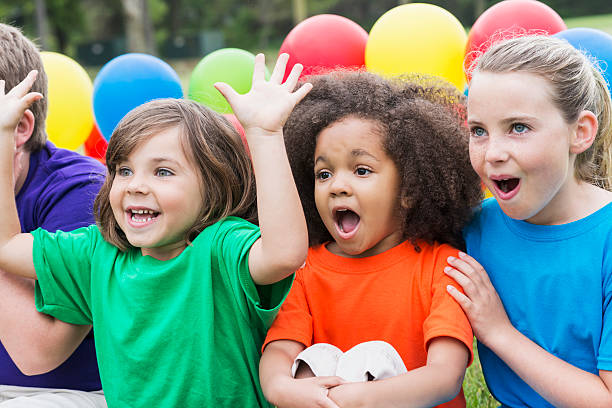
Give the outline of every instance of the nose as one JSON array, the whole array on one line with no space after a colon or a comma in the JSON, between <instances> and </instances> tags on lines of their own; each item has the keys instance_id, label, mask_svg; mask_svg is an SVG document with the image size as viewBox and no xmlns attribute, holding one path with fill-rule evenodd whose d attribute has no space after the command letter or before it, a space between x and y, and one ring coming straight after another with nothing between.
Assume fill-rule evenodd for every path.
<instances>
[{"instance_id":1,"label":"nose","mask_svg":"<svg viewBox=\"0 0 612 408\"><path fill-rule=\"evenodd\" d=\"M352 195L352 189L349 180L350 176L344 172L340 172L335 175L331 181L330 191L332 195L338 196L339 195Z\"/></svg>"},{"instance_id":2,"label":"nose","mask_svg":"<svg viewBox=\"0 0 612 408\"><path fill-rule=\"evenodd\" d=\"M490 136L488 142L486 146L485 156L485 160L490 163L499 163L507 161L509 157L509 153L507 144L503 138L492 136Z\"/></svg>"},{"instance_id":3,"label":"nose","mask_svg":"<svg viewBox=\"0 0 612 408\"><path fill-rule=\"evenodd\" d=\"M127 190L129 193L136 194L140 193L141 194L146 194L150 191L145 177L135 172L130 178L127 185Z\"/></svg>"}]
</instances>

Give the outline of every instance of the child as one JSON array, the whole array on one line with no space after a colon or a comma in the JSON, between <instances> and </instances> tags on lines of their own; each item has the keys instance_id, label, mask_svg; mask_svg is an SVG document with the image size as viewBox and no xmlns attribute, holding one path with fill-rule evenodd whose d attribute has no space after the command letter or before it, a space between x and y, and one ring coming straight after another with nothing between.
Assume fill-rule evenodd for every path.
<instances>
[{"instance_id":1,"label":"child","mask_svg":"<svg viewBox=\"0 0 612 408\"><path fill-rule=\"evenodd\" d=\"M471 358L472 332L465 315L446 292L450 279L443 274L446 258L458 252L449 245L462 246L461 230L481 196L479 180L468 164L467 133L461 95L450 86L432 82L387 81L373 74L359 72L336 74L312 78L313 90L294 110L285 126L285 143L306 216L311 246L305 267L299 270L289 296L266 338L260 369L262 387L268 400L279 407L432 406L452 400L446 407L463 407L465 402L461 389L464 372ZM358 378L382 380L369 382L355 382Z\"/></svg>"},{"instance_id":2,"label":"child","mask_svg":"<svg viewBox=\"0 0 612 408\"><path fill-rule=\"evenodd\" d=\"M307 246L307 231L296 188L291 179L282 136L282 126L294 105L310 90L310 84L292 92L302 67L294 68L286 82L281 84L288 56L280 56L269 83L264 80L263 54L256 57L252 90L247 95L238 95L227 84L217 84L244 125L250 146L255 176L254 181L250 161L233 127L219 115L193 102L181 100L157 100L135 109L120 122L111 139L106 158L109 175L94 204L98 225L69 233L50 233L40 229L30 234L20 234L11 187L13 141L9 136L19 116L39 94L27 92L34 80L34 73L7 94L0 92L0 153L1 177L0 268L37 279L36 308L71 323L93 324L102 383L109 407L267 406L259 387L257 374L258 352L268 326L291 284L290 274L304 262ZM259 228L239 217L250 218L254 215L255 193L253 181L258 185Z\"/></svg>"},{"instance_id":3,"label":"child","mask_svg":"<svg viewBox=\"0 0 612 408\"><path fill-rule=\"evenodd\" d=\"M467 251L472 255L449 260L448 274L465 289L465 296L450 286L449 292L464 309L479 340L479 351L485 377L492 394L505 407L612 407L612 257L609 249L612 241L612 185L611 165L612 123L610 96L603 77L583 54L564 41L541 36L517 38L493 46L478 60L470 87L468 102L468 124L471 130L470 157L473 166L495 198L485 202L466 232Z\"/></svg>"},{"instance_id":4,"label":"child","mask_svg":"<svg viewBox=\"0 0 612 408\"><path fill-rule=\"evenodd\" d=\"M84 408L106 408L97 365L93 334L87 325L72 325L38 312L33 308L35 292L34 281L0 271L0 310L4 311L0 323L0 408L17 407L38 408L46 406L52 401L57 405ZM45 126L47 111L47 99L42 99L35 102L21 117L17 126L12 130L15 143L15 152L19 154L15 161L14 190L16 205L22 232L30 232L40 227L52 231L58 230L69 231L94 223L93 204L96 195L104 182L106 172L104 166L95 160L72 151L58 148L48 141ZM39 70L39 76L32 89L43 94L47 94L47 79L40 54L35 44L23 35L19 29L0 23L0 78L4 80L8 89L14 87L32 70ZM40 375L24 375L21 371Z\"/></svg>"}]
</instances>

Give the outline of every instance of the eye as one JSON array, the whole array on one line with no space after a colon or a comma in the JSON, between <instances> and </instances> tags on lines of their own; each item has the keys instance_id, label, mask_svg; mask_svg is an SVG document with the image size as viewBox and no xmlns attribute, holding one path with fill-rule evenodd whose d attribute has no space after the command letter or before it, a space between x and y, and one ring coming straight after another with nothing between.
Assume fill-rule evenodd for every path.
<instances>
[{"instance_id":1,"label":"eye","mask_svg":"<svg viewBox=\"0 0 612 408\"><path fill-rule=\"evenodd\" d=\"M159 168L158 170L157 168L155 175L161 177L166 177L174 175L174 174L171 170L164 168Z\"/></svg>"},{"instance_id":2,"label":"eye","mask_svg":"<svg viewBox=\"0 0 612 408\"><path fill-rule=\"evenodd\" d=\"M512 131L519 134L524 133L529 130L528 126L525 125L520 123L517 123L512 125Z\"/></svg>"},{"instance_id":3,"label":"eye","mask_svg":"<svg viewBox=\"0 0 612 408\"><path fill-rule=\"evenodd\" d=\"M358 176L365 176L373 172L369 169L364 167L358 167L355 172Z\"/></svg>"},{"instance_id":4,"label":"eye","mask_svg":"<svg viewBox=\"0 0 612 408\"><path fill-rule=\"evenodd\" d=\"M481 137L486 136L487 133L486 130L481 127L473 127L470 131L471 135L475 137Z\"/></svg>"},{"instance_id":5,"label":"eye","mask_svg":"<svg viewBox=\"0 0 612 408\"><path fill-rule=\"evenodd\" d=\"M331 177L332 173L326 170L321 170L316 173L315 178L318 180L325 180Z\"/></svg>"},{"instance_id":6,"label":"eye","mask_svg":"<svg viewBox=\"0 0 612 408\"><path fill-rule=\"evenodd\" d=\"M117 174L122 177L129 177L131 174L132 176L132 170L127 167L119 167L117 171Z\"/></svg>"}]
</instances>

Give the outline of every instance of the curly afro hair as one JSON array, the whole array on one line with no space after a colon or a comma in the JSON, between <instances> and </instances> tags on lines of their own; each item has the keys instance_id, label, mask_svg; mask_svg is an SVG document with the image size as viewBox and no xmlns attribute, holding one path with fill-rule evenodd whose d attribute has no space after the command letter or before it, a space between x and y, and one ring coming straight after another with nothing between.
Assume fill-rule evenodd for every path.
<instances>
[{"instance_id":1,"label":"curly afro hair","mask_svg":"<svg viewBox=\"0 0 612 408\"><path fill-rule=\"evenodd\" d=\"M305 212L311 247L332 240L317 211L314 196L314 154L318 135L323 129L347 117L353 117L375 121L383 132L383 149L396 165L401 178L399 203L409 203L402 218L404 239L408 240L419 250L417 241L448 243L458 248L464 248L461 231L482 199L481 183L470 164L468 150L469 133L466 124L465 97L451 85L436 78L421 75L384 79L374 74L361 71L339 71L325 75L308 77L308 81L314 85L312 90L295 108L284 126L285 143L293 174Z\"/></svg>"}]
</instances>

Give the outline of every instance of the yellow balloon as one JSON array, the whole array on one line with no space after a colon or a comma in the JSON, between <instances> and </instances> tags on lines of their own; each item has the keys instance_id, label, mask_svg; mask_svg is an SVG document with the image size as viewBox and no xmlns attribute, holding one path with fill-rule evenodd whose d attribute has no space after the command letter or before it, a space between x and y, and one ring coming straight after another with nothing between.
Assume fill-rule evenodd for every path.
<instances>
[{"instance_id":1,"label":"yellow balloon","mask_svg":"<svg viewBox=\"0 0 612 408\"><path fill-rule=\"evenodd\" d=\"M467 40L467 35L463 26L451 13L440 7L430 4L416 3L398 6L388 11L379 18L371 29L365 52L365 63L368 70L383 75L395 75L413 72L439 76L455 85L459 90L463 91L465 84L465 77L463 69L463 61Z\"/></svg>"},{"instance_id":2,"label":"yellow balloon","mask_svg":"<svg viewBox=\"0 0 612 408\"><path fill-rule=\"evenodd\" d=\"M43 65L48 78L48 90L47 94L48 114L46 122L46 129L49 140L59 147L74 150L83 144L90 134L94 121L92 103L93 87L91 79L85 70L74 60L61 54L52 52L41 52Z\"/></svg>"}]
</instances>

